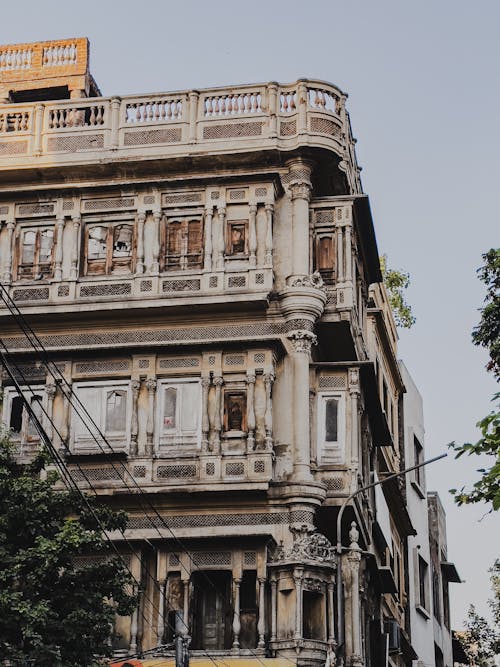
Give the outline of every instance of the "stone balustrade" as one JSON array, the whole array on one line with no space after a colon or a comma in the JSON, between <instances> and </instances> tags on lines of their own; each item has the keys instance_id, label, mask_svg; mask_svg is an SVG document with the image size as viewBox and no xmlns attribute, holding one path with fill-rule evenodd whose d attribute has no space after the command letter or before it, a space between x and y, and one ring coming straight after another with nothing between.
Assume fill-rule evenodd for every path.
<instances>
[{"instance_id":1,"label":"stone balustrade","mask_svg":"<svg viewBox=\"0 0 500 667\"><path fill-rule=\"evenodd\" d=\"M337 88L323 81L301 80L285 87L275 83L117 98L96 97L26 104L0 104L0 169L7 170L19 166L34 166L71 164L100 159L109 159L157 153L162 155L189 154L211 150L215 142L228 145L233 152L258 146L265 148L270 144L286 149L292 149L307 140L307 144L332 150L342 157L350 150L346 143L352 141L348 117L345 111L345 95ZM70 41L44 48L37 59L19 46L16 52L4 49L0 54L0 68L27 67L39 61L39 68L73 67L80 54L78 43Z\"/></svg>"}]
</instances>

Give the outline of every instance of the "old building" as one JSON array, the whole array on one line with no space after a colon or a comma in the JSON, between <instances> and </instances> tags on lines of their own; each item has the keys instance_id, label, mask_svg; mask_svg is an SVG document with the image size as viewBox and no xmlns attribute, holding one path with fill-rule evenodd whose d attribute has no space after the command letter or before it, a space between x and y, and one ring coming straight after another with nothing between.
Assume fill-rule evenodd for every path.
<instances>
[{"instance_id":1,"label":"old building","mask_svg":"<svg viewBox=\"0 0 500 667\"><path fill-rule=\"evenodd\" d=\"M261 662L271 656L310 667L338 659L353 665L407 664L415 657L409 637L407 539L414 531L407 509L403 479L364 492L361 488L404 467L404 448L399 422L403 383L396 359L396 331L383 286L369 201L362 190L344 93L329 83L312 80L110 98L102 97L88 70L88 42L84 39L0 47L0 277L5 290L0 307L1 339L25 396L39 415L72 476L84 488L130 514L127 534L114 536L141 589L141 603L131 619L118 618L112 639L117 656L160 647L171 640L176 612L181 614L194 655L247 656ZM38 435L7 373L3 374L3 419L13 430L21 456L29 457L38 444ZM38 338L27 336L14 303L28 319Z\"/></svg>"}]
</instances>

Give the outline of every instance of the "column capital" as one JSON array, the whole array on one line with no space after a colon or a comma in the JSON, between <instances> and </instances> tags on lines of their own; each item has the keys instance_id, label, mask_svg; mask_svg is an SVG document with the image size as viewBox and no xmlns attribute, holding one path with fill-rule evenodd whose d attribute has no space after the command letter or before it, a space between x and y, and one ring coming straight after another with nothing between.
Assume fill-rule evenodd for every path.
<instances>
[{"instance_id":1,"label":"column capital","mask_svg":"<svg viewBox=\"0 0 500 667\"><path fill-rule=\"evenodd\" d=\"M139 391L140 390L141 382L140 380L133 380L131 383L131 388L133 392Z\"/></svg>"},{"instance_id":2,"label":"column capital","mask_svg":"<svg viewBox=\"0 0 500 667\"><path fill-rule=\"evenodd\" d=\"M302 330L296 330L298 331L293 331L287 334L287 338L291 341L295 352L306 353L310 353L312 346L317 344L317 336L310 331Z\"/></svg>"},{"instance_id":3,"label":"column capital","mask_svg":"<svg viewBox=\"0 0 500 667\"><path fill-rule=\"evenodd\" d=\"M151 393L155 391L157 386L157 382L156 379L149 379L146 381L146 385L148 392L152 392Z\"/></svg>"},{"instance_id":4,"label":"column capital","mask_svg":"<svg viewBox=\"0 0 500 667\"><path fill-rule=\"evenodd\" d=\"M213 384L217 387L221 387L224 383L224 381L222 377L221 376L217 376L213 378Z\"/></svg>"},{"instance_id":5,"label":"column capital","mask_svg":"<svg viewBox=\"0 0 500 667\"><path fill-rule=\"evenodd\" d=\"M57 390L57 385L55 384L47 384L45 387L45 392L47 395L49 399L53 399L55 397Z\"/></svg>"},{"instance_id":6,"label":"column capital","mask_svg":"<svg viewBox=\"0 0 500 667\"><path fill-rule=\"evenodd\" d=\"M292 181L289 185L290 192L292 201L296 199L301 199L309 202L311 196L312 186L310 182L302 181Z\"/></svg>"}]
</instances>

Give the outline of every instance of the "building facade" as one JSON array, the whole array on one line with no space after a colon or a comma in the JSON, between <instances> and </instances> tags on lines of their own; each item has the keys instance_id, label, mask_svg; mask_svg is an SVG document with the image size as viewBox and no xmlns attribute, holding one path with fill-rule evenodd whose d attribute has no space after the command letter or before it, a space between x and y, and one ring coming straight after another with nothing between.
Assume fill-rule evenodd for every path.
<instances>
[{"instance_id":1,"label":"building facade","mask_svg":"<svg viewBox=\"0 0 500 667\"><path fill-rule=\"evenodd\" d=\"M332 84L311 80L112 98L102 97L88 70L87 39L0 47L0 277L5 290L0 306L1 338L25 396L21 398L4 370L2 415L27 459L39 445L37 432L28 418L25 401L38 413L72 476L82 488L130 515L126 535L113 535L141 590L139 607L130 618L117 618L112 640L117 656L161 647L172 639L175 617L180 615L194 654L253 658L260 662L270 657L312 667L336 660L352 665L409 664L413 658L408 612L408 536L413 533L403 478L363 492L362 488L405 467L405 449L399 425L404 384L396 359L396 331L383 285L369 202L361 187L345 94ZM16 306L29 321L43 350L22 332Z\"/></svg>"}]
</instances>

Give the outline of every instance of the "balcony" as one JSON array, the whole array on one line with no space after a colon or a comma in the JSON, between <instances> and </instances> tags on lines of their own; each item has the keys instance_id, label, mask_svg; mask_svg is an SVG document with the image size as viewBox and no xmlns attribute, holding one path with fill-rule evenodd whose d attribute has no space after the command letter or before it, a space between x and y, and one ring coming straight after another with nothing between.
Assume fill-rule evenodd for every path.
<instances>
[{"instance_id":1,"label":"balcony","mask_svg":"<svg viewBox=\"0 0 500 667\"><path fill-rule=\"evenodd\" d=\"M292 150L302 145L327 149L345 159L346 154L355 157L348 115L345 109L346 95L333 85L317 80L300 80L290 86L273 83L145 95L107 98L101 97L0 105L0 170L39 168L121 160L129 161L181 156L192 156L227 152L231 153L273 149ZM22 68L32 62L24 52L18 58ZM358 179L354 158L346 168L352 170L351 179ZM7 61L0 51L0 63L12 63L14 56L10 55ZM5 78L10 71L0 73Z\"/></svg>"}]
</instances>

